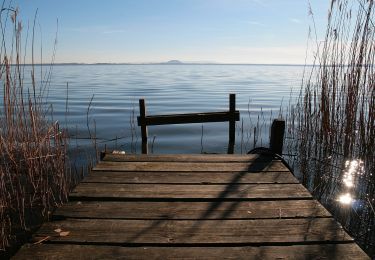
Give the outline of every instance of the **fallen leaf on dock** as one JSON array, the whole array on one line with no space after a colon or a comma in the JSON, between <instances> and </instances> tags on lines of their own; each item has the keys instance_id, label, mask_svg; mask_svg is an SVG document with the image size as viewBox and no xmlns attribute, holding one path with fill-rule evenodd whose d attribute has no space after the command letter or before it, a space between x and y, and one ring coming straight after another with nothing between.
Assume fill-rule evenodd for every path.
<instances>
[{"instance_id":1,"label":"fallen leaf on dock","mask_svg":"<svg viewBox=\"0 0 375 260\"><path fill-rule=\"evenodd\" d=\"M49 239L50 237L51 236L47 236L41 239L36 242L32 243L35 245L39 244Z\"/></svg>"},{"instance_id":2,"label":"fallen leaf on dock","mask_svg":"<svg viewBox=\"0 0 375 260\"><path fill-rule=\"evenodd\" d=\"M63 231L62 233L61 231L59 235L64 237L69 235L70 233L70 231Z\"/></svg>"},{"instance_id":3,"label":"fallen leaf on dock","mask_svg":"<svg viewBox=\"0 0 375 260\"><path fill-rule=\"evenodd\" d=\"M54 230L55 232L60 233L62 230L59 228Z\"/></svg>"}]
</instances>

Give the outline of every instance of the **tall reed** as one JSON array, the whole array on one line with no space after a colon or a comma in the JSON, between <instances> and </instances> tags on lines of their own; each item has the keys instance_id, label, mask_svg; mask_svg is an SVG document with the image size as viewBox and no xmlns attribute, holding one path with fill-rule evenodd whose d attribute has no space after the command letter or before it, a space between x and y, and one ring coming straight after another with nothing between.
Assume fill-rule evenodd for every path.
<instances>
[{"instance_id":1,"label":"tall reed","mask_svg":"<svg viewBox=\"0 0 375 260\"><path fill-rule=\"evenodd\" d=\"M356 1L344 0L337 1L332 0L329 12L327 26L324 41L317 43L315 65L307 68L297 105L292 107L289 112L288 133L295 138L287 139L289 150L298 151L293 163L297 168L298 175L305 186L319 199L327 206L355 238L370 254L374 254L375 242L375 126L375 51L374 0L360 0Z\"/></svg>"},{"instance_id":2,"label":"tall reed","mask_svg":"<svg viewBox=\"0 0 375 260\"><path fill-rule=\"evenodd\" d=\"M50 108L46 103L46 96L50 74L49 67L46 66L48 72L43 73L44 66L34 66L34 28L32 28L31 56L33 65L25 65L26 50L29 46L22 38L22 24L18 20L18 10L5 5L4 1L0 15L1 29L0 72L1 84L3 88L3 98L0 110L0 250L4 250L18 242L22 242L19 234L25 235L39 224L43 219L48 218L50 211L59 204L66 200L71 181L66 158L67 140L57 121L51 121ZM36 76L40 72L40 78Z\"/></svg>"}]
</instances>

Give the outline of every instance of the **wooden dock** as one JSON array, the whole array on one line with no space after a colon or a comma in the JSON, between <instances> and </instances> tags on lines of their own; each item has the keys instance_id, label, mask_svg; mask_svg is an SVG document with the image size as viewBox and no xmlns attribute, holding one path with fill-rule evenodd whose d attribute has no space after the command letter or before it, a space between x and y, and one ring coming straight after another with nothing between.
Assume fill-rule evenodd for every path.
<instances>
[{"instance_id":1,"label":"wooden dock","mask_svg":"<svg viewBox=\"0 0 375 260\"><path fill-rule=\"evenodd\" d=\"M52 221L44 224L34 236L32 241L21 248L13 259L182 259L319 259L369 259L353 240L322 206L311 195L296 179L282 162L269 156L251 155L120 155L106 154L103 159L83 181L71 192L68 203L55 211Z\"/></svg>"}]
</instances>

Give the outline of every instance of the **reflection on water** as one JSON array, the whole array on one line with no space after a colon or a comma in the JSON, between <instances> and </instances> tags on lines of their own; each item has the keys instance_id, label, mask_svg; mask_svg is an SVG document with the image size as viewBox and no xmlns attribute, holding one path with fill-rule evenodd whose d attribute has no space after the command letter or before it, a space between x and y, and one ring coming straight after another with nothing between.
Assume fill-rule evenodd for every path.
<instances>
[{"instance_id":1,"label":"reflection on water","mask_svg":"<svg viewBox=\"0 0 375 260\"><path fill-rule=\"evenodd\" d=\"M364 169L363 168L363 161L358 159L358 160L345 161L345 170L344 174L343 179L344 184L349 188L354 186L354 181L356 176L363 174Z\"/></svg>"},{"instance_id":2,"label":"reflection on water","mask_svg":"<svg viewBox=\"0 0 375 260\"><path fill-rule=\"evenodd\" d=\"M340 195L338 201L343 204L347 205L352 203L353 202L353 198L352 198L350 193L348 193Z\"/></svg>"},{"instance_id":3,"label":"reflection on water","mask_svg":"<svg viewBox=\"0 0 375 260\"><path fill-rule=\"evenodd\" d=\"M344 185L343 184L343 189L341 194L339 195L338 200L341 204L348 205L352 204L355 200L353 197L352 190L355 187L358 177L364 173L364 170L363 161L359 159L355 159L353 160L347 160L345 163L345 168L343 173L343 177L342 181Z\"/></svg>"},{"instance_id":4,"label":"reflection on water","mask_svg":"<svg viewBox=\"0 0 375 260\"><path fill-rule=\"evenodd\" d=\"M54 120L58 120L64 127L68 128L72 143L77 142L83 148L92 149L91 141L85 141L89 138L88 125L101 145L107 145L108 149L125 150L129 152L140 152L140 129L136 124L136 117L139 113L138 108L138 99L145 98L148 114L166 114L223 111L228 110L228 93L236 93L236 107L240 112L242 122L237 122L235 153L246 152L253 148L254 139L259 147L268 145L270 119L276 118L281 107L288 106L289 97L296 97L300 91L291 92L291 87L299 88L304 66L219 65L67 65L53 67L53 74L48 91L48 102L53 104ZM202 124L169 125L148 127L150 140L155 139L153 153L201 153L201 140L203 139L204 152L213 153L226 153L228 141L228 123L206 123L202 134ZM252 126L256 126L258 119L260 123L256 130L259 138L254 138ZM31 67L25 67L25 75L29 75ZM88 115L88 109L92 96L93 98ZM2 99L2 92L0 92L0 104ZM23 83L29 87L30 82ZM34 77L40 79L39 74ZM241 146L242 139L245 145ZM243 121L243 131L241 131Z\"/></svg>"}]
</instances>

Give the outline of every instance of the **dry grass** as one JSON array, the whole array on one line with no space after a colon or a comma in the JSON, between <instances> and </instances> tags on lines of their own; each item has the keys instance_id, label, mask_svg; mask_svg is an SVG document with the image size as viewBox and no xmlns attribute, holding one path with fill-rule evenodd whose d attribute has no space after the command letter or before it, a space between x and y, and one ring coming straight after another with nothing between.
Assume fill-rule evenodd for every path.
<instances>
[{"instance_id":1,"label":"dry grass","mask_svg":"<svg viewBox=\"0 0 375 260\"><path fill-rule=\"evenodd\" d=\"M370 254L374 254L375 242L375 124L375 48L374 5L373 0L360 0L356 1L342 0L332 2L324 41L318 45L315 64L305 76L297 106L290 108L288 134L293 137L287 145L292 152L297 151L297 156L293 162L304 185L333 212L338 219ZM349 194L354 198L354 202L345 206L339 200L340 194Z\"/></svg>"},{"instance_id":2,"label":"dry grass","mask_svg":"<svg viewBox=\"0 0 375 260\"><path fill-rule=\"evenodd\" d=\"M0 19L2 36L0 57L1 61L0 76L3 89L3 99L0 114L0 250L4 250L18 242L44 219L48 217L51 210L66 199L70 186L70 177L66 159L67 140L61 130L58 122L50 121L49 108L46 104L46 91L50 74L48 66L46 73L39 72L45 77L36 79L36 70L43 70L41 66L28 66L24 64L25 53L21 51L28 45L22 42L22 26L17 17L19 11L11 8L5 8L3 3ZM32 29L32 38L34 38L34 29ZM31 52L34 57L33 46Z\"/></svg>"}]
</instances>

